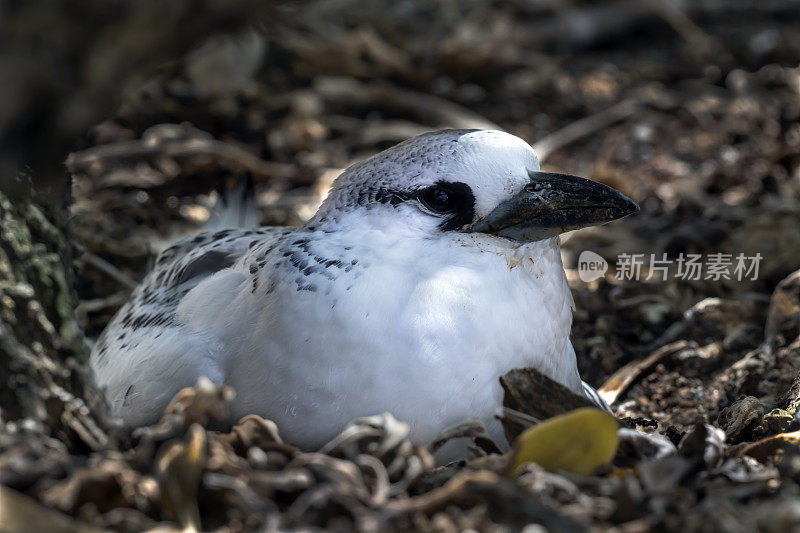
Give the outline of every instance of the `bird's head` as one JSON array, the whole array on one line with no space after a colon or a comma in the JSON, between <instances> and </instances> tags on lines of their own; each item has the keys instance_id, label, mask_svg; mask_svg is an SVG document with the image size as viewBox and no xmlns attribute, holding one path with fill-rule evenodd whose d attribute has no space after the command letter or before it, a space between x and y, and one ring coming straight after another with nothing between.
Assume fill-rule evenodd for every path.
<instances>
[{"instance_id":1,"label":"bird's head","mask_svg":"<svg viewBox=\"0 0 800 533\"><path fill-rule=\"evenodd\" d=\"M583 178L568 175L540 172L538 159L532 148L522 139L504 132L491 130L444 130L424 134L406 141L348 168L335 182L326 200L309 224L313 226L346 227L353 224L378 226L388 230L409 232L434 237L448 232L485 233L523 242L545 239L570 230L600 224L621 218L638 210L636 203L611 187Z\"/></svg>"}]
</instances>

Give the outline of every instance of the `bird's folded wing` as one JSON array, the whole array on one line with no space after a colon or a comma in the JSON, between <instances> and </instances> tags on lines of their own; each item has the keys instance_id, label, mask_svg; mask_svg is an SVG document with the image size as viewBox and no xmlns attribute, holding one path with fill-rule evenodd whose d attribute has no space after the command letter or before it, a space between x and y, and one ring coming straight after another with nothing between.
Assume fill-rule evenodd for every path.
<instances>
[{"instance_id":1,"label":"bird's folded wing","mask_svg":"<svg viewBox=\"0 0 800 533\"><path fill-rule=\"evenodd\" d=\"M271 242L292 231L292 228L276 228L249 230L225 230L213 233L205 233L182 240L161 253L152 270L134 292L129 300L117 314L98 340L93 349L91 358L92 366L96 372L110 366L120 366L111 361L143 355L138 353L142 338L152 338L172 327L176 327L176 311L184 296L201 282L214 274L232 266L252 248Z\"/></svg>"},{"instance_id":2,"label":"bird's folded wing","mask_svg":"<svg viewBox=\"0 0 800 533\"><path fill-rule=\"evenodd\" d=\"M256 230L234 229L202 234L180 241L160 254L154 267L102 334L92 350L91 365L99 386L105 388L114 413L132 424L144 423L170 399L175 387L191 385L201 374L212 379L221 379L215 358L213 333L186 323L186 318L180 312L182 302L194 292L195 299L214 302L206 307L215 307L214 294L198 295L194 289L220 272L229 272L225 279L242 276L230 268L251 249L274 242L293 230L289 228L261 228Z\"/></svg>"}]
</instances>

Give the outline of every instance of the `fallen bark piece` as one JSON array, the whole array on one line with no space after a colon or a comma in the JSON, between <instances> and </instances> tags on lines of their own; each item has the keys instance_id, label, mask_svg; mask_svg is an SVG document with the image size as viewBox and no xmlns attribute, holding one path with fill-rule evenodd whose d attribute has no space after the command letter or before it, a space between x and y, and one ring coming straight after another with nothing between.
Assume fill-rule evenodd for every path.
<instances>
[{"instance_id":1,"label":"fallen bark piece","mask_svg":"<svg viewBox=\"0 0 800 533\"><path fill-rule=\"evenodd\" d=\"M795 432L785 433L766 438L744 447L740 452L740 456L750 456L762 463L766 463L770 461L778 462L788 449L795 449L800 448L800 430Z\"/></svg>"},{"instance_id":2,"label":"fallen bark piece","mask_svg":"<svg viewBox=\"0 0 800 533\"><path fill-rule=\"evenodd\" d=\"M764 407L758 399L752 396L746 396L721 411L717 419L717 424L725 431L726 435L727 441L734 443L740 441L742 436L748 432L752 432L755 426L761 423L762 418L764 415Z\"/></svg>"},{"instance_id":3,"label":"fallen bark piece","mask_svg":"<svg viewBox=\"0 0 800 533\"><path fill-rule=\"evenodd\" d=\"M530 367L512 370L499 379L504 392L503 406L507 408L540 420L545 420L564 413L583 407L596 407L591 401L548 377L534 368ZM511 442L528 427L509 417L503 417L502 422L507 440Z\"/></svg>"}]
</instances>

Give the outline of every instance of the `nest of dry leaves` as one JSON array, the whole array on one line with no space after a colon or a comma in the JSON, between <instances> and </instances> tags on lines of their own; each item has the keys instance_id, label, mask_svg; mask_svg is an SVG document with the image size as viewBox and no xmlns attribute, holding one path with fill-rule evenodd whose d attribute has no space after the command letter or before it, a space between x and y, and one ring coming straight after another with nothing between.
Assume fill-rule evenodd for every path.
<instances>
[{"instance_id":1,"label":"nest of dry leaves","mask_svg":"<svg viewBox=\"0 0 800 533\"><path fill-rule=\"evenodd\" d=\"M97 117L100 97L122 93L115 79L133 79L117 112L97 118L84 146L66 159L74 193L68 237L59 236L65 225L37 208L0 196L0 380L0 529L68 531L182 529L234 531L288 529L451 531L469 529L506 532L537 523L549 530L645 530L782 531L800 525L800 270L800 69L800 20L786 2L701 2L679 6L632 2L575 3L568 8L551 2L377 2L369 9L321 1L304 2L296 12L232 4L223 8L229 34L176 36L175 12L189 16L191 2L176 1L173 15L155 18L146 3L132 5L109 33L86 33L84 55L102 67L139 49L143 27L151 27L153 49L168 42L177 59L155 74L135 72L136 60L95 69L91 85L78 78L60 78L71 117ZM620 424L616 456L590 476L548 470L531 463L512 472L476 424L467 421L441 437L471 439L473 455L447 467L434 467L430 450L411 444L404 422L383 414L355 421L322 450L300 450L283 440L273 422L250 416L232 425L223 422L232 391L201 384L178 395L158 425L125 432L109 419L81 369L88 339L96 337L162 248L206 224L219 188L249 174L256 184L262 224L301 224L312 215L335 175L349 164L420 132L443 127L499 127L532 142L547 168L595 178L639 201L642 212L610 226L583 230L564 240L564 260L576 304L572 334L582 376L611 401ZM681 254L762 254L758 279L686 279L642 273L641 281L618 279L612 267L620 253L675 257ZM505 375L504 425L510 434L582 404L530 370ZM574 269L583 250L592 250L613 265L605 276L585 284ZM264 24L264 34L241 29L249 17ZM75 136L67 121L52 122L60 137ZM64 305L75 282L78 308ZM65 14L60 24L84 27Z\"/></svg>"}]
</instances>

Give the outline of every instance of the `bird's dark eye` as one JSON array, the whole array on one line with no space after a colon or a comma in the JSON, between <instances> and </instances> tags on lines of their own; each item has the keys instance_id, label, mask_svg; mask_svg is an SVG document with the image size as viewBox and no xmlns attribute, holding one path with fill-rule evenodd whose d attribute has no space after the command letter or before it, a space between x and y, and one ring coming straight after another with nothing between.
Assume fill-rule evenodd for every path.
<instances>
[{"instance_id":1,"label":"bird's dark eye","mask_svg":"<svg viewBox=\"0 0 800 533\"><path fill-rule=\"evenodd\" d=\"M439 185L426 188L421 191L420 198L421 202L430 210L437 213L447 213L455 210L458 206L458 196L452 191Z\"/></svg>"}]
</instances>

